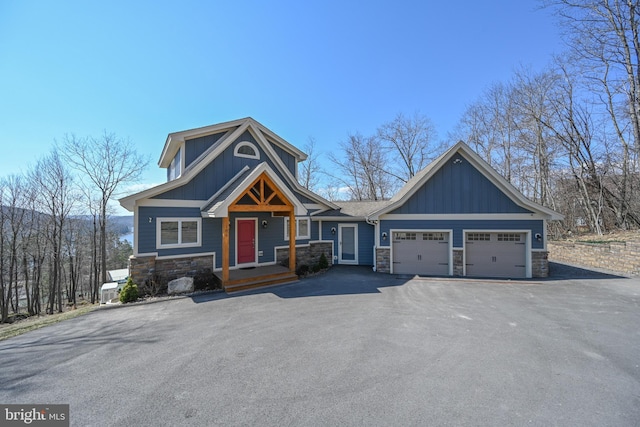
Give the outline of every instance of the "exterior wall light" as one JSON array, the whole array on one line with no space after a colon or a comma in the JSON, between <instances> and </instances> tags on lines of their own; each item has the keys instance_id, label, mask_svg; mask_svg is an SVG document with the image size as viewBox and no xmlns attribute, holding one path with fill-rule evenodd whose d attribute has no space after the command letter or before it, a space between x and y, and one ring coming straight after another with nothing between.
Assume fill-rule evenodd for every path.
<instances>
[{"instance_id":1,"label":"exterior wall light","mask_svg":"<svg viewBox=\"0 0 640 427\"><path fill-rule=\"evenodd\" d=\"M263 220L261 224L262 224L262 227L266 229L268 225L268 224L267 220Z\"/></svg>"},{"instance_id":2,"label":"exterior wall light","mask_svg":"<svg viewBox=\"0 0 640 427\"><path fill-rule=\"evenodd\" d=\"M388 236L387 232L383 232L382 235L382 239L385 240L386 240Z\"/></svg>"},{"instance_id":3,"label":"exterior wall light","mask_svg":"<svg viewBox=\"0 0 640 427\"><path fill-rule=\"evenodd\" d=\"M335 235L336 231L336 227L332 227L331 230L331 234L334 235Z\"/></svg>"}]
</instances>

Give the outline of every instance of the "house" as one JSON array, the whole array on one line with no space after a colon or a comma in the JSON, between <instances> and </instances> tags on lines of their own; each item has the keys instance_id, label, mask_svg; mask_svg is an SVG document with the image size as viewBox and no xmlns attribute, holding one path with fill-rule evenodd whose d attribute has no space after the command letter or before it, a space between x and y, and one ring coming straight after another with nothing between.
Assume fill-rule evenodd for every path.
<instances>
[{"instance_id":1,"label":"house","mask_svg":"<svg viewBox=\"0 0 640 427\"><path fill-rule=\"evenodd\" d=\"M100 295L100 304L106 304L120 301L119 300L119 293L125 285L127 281L129 273L128 269L119 269L117 270L109 270L107 274L109 281L101 286Z\"/></svg>"},{"instance_id":2,"label":"house","mask_svg":"<svg viewBox=\"0 0 640 427\"><path fill-rule=\"evenodd\" d=\"M207 269L213 270L227 291L294 280L296 264L315 265L323 252L334 264L369 265L380 273L504 277L542 277L547 275L546 222L562 218L556 212L528 200L461 141L410 180L391 200L371 202L331 202L304 188L296 181L298 163L307 159L304 153L252 118L245 119L169 134L157 164L167 170L167 182L121 199L120 204L134 214L134 254L130 260L130 274L138 284L156 275L169 279Z\"/></svg>"}]
</instances>

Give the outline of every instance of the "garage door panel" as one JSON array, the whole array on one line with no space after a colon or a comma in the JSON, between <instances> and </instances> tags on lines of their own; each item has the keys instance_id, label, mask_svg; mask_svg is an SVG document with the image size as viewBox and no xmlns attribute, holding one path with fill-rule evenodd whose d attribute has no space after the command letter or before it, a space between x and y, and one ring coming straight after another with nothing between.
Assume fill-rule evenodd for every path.
<instances>
[{"instance_id":1,"label":"garage door panel","mask_svg":"<svg viewBox=\"0 0 640 427\"><path fill-rule=\"evenodd\" d=\"M526 235L522 233L481 233L473 232L466 235L465 240L466 276L526 278Z\"/></svg>"},{"instance_id":2,"label":"garage door panel","mask_svg":"<svg viewBox=\"0 0 640 427\"><path fill-rule=\"evenodd\" d=\"M393 232L393 263L394 273L401 274L412 274L445 275L449 274L449 232Z\"/></svg>"}]
</instances>

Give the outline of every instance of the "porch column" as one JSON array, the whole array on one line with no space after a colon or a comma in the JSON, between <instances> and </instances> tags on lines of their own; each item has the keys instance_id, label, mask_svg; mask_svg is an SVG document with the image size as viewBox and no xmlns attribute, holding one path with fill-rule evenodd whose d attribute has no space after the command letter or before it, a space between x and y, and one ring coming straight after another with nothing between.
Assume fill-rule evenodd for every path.
<instances>
[{"instance_id":1,"label":"porch column","mask_svg":"<svg viewBox=\"0 0 640 427\"><path fill-rule=\"evenodd\" d=\"M229 235L230 221L228 216L222 218L222 276L223 286L229 279L229 252L230 248L229 241Z\"/></svg>"},{"instance_id":2,"label":"porch column","mask_svg":"<svg viewBox=\"0 0 640 427\"><path fill-rule=\"evenodd\" d=\"M294 210L292 208L289 213L289 270L294 272L296 268L296 254L295 250L296 236L296 227Z\"/></svg>"}]
</instances>

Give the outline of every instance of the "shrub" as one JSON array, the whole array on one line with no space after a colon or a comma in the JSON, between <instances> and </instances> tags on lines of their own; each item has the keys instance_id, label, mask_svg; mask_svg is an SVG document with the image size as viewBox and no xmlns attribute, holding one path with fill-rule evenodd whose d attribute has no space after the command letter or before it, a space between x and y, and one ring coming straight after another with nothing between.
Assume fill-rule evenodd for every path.
<instances>
[{"instance_id":1,"label":"shrub","mask_svg":"<svg viewBox=\"0 0 640 427\"><path fill-rule=\"evenodd\" d=\"M310 270L309 266L305 264L300 266L296 269L296 275L301 276L302 276L306 275L309 271Z\"/></svg>"},{"instance_id":2,"label":"shrub","mask_svg":"<svg viewBox=\"0 0 640 427\"><path fill-rule=\"evenodd\" d=\"M318 273L321 269L320 265L318 264L314 264L312 268L312 272L314 273Z\"/></svg>"},{"instance_id":3,"label":"shrub","mask_svg":"<svg viewBox=\"0 0 640 427\"><path fill-rule=\"evenodd\" d=\"M320 255L318 266L319 264L320 269L325 269L329 268L329 264L326 256L324 252Z\"/></svg>"},{"instance_id":4,"label":"shrub","mask_svg":"<svg viewBox=\"0 0 640 427\"><path fill-rule=\"evenodd\" d=\"M119 299L121 303L125 303L134 302L138 299L138 289L137 285L133 283L133 281L130 277L127 282L120 292Z\"/></svg>"},{"instance_id":5,"label":"shrub","mask_svg":"<svg viewBox=\"0 0 640 427\"><path fill-rule=\"evenodd\" d=\"M221 288L213 273L210 269L202 269L197 272L193 277L194 281L194 290L211 290Z\"/></svg>"}]
</instances>

